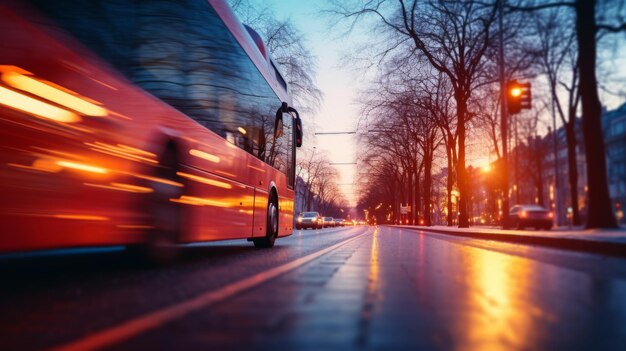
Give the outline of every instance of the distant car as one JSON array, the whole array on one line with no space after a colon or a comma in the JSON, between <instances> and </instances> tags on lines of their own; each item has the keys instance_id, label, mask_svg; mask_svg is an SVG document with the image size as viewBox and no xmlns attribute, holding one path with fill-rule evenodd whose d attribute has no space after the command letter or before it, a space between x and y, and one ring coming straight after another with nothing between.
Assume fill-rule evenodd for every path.
<instances>
[{"instance_id":1,"label":"distant car","mask_svg":"<svg viewBox=\"0 0 626 351\"><path fill-rule=\"evenodd\" d=\"M343 219L339 218L334 218L334 223L335 227L342 226L344 226Z\"/></svg>"},{"instance_id":2,"label":"distant car","mask_svg":"<svg viewBox=\"0 0 626 351\"><path fill-rule=\"evenodd\" d=\"M538 205L525 205L515 205L510 209L509 214L510 225L518 229L523 229L527 227L533 227L537 229L544 229L548 230L552 228L554 219L554 213L543 207Z\"/></svg>"},{"instance_id":3,"label":"distant car","mask_svg":"<svg viewBox=\"0 0 626 351\"><path fill-rule=\"evenodd\" d=\"M334 219L331 217L323 217L323 227L333 227L335 226Z\"/></svg>"},{"instance_id":4,"label":"distant car","mask_svg":"<svg viewBox=\"0 0 626 351\"><path fill-rule=\"evenodd\" d=\"M318 229L323 227L323 220L318 212L303 212L298 215L296 222L296 229L300 230L301 229L311 228L314 229Z\"/></svg>"}]
</instances>

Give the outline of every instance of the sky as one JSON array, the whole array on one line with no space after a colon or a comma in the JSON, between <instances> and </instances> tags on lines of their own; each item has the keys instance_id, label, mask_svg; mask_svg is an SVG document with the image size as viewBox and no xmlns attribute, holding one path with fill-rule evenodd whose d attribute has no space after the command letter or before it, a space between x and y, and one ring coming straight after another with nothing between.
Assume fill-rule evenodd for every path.
<instances>
[{"instance_id":1,"label":"sky","mask_svg":"<svg viewBox=\"0 0 626 351\"><path fill-rule=\"evenodd\" d=\"M277 18L290 18L306 38L306 45L317 59L317 84L324 95L323 102L318 112L310 116L303 116L304 128L313 128L316 133L331 132L354 132L359 116L359 107L356 102L359 91L366 87L367 81L362 72L358 72L345 65L345 56L353 50L367 38L367 34L363 26L356 26L349 35L342 35L341 31L330 29L333 25L332 18L321 13L321 9L326 5L326 1L278 0L250 0L260 6L272 8ZM346 135L316 135L314 140L303 140L309 146L314 143L316 151L326 151L332 163L349 163L356 162L357 152L357 136L353 134ZM356 204L356 181L358 165L333 165L339 172L340 176L339 185L352 206ZM618 55L611 55L613 60L605 61L609 71L614 73L611 80L623 89L623 83L626 79L626 44L617 49ZM482 167L495 159L494 155L490 155L483 147L475 147L468 145L467 165ZM606 95L601 93L601 101L611 109L618 107L626 98ZM545 131L551 122L551 116L542 116ZM532 86L540 85L535 81Z\"/></svg>"}]
</instances>

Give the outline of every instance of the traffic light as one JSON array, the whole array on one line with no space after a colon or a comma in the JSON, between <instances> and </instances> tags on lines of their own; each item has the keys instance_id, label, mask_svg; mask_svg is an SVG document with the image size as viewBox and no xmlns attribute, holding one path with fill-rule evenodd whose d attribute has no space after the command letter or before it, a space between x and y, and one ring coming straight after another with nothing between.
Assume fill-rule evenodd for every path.
<instances>
[{"instance_id":1,"label":"traffic light","mask_svg":"<svg viewBox=\"0 0 626 351\"><path fill-rule=\"evenodd\" d=\"M523 109L531 109L531 83L520 83L516 80L512 80L507 83L506 88L506 93L507 105L509 114L515 114L519 113Z\"/></svg>"}]
</instances>

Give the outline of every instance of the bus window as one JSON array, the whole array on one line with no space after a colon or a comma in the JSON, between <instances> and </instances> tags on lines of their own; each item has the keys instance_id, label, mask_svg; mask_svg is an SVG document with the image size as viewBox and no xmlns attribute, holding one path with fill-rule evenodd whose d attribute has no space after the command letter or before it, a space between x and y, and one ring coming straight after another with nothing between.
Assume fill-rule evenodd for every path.
<instances>
[{"instance_id":1,"label":"bus window","mask_svg":"<svg viewBox=\"0 0 626 351\"><path fill-rule=\"evenodd\" d=\"M120 3L98 0L89 1L71 0L54 3L48 1L36 0L37 6L60 27L69 32L124 74L131 81L237 146L259 158L263 159L267 133L272 132L275 110L280 101L266 80L211 6L205 1L143 1L133 4ZM101 31L93 28L107 28Z\"/></svg>"}]
</instances>

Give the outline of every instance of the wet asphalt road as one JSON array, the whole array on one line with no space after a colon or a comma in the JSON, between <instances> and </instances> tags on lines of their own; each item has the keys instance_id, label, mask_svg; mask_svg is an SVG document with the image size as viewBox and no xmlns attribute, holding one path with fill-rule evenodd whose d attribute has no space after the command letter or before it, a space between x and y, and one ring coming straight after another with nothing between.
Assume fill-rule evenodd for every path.
<instances>
[{"instance_id":1,"label":"wet asphalt road","mask_svg":"<svg viewBox=\"0 0 626 351\"><path fill-rule=\"evenodd\" d=\"M191 245L184 248L184 259L166 268L147 268L121 248L28 255L0 255L0 350L33 350L86 341L112 349L129 350L211 349L344 350L412 350L417 349L450 350L546 350L550 349L609 350L626 350L626 260L525 246L456 238L450 236L386 227L350 227L319 230L296 231L293 236L279 240L273 250L259 250L244 240ZM228 290L244 281L254 284L242 290ZM204 296L213 299L211 303L188 304ZM273 276L266 276L286 264L291 266ZM308 256L332 247L329 251L317 257ZM146 324L144 316L154 322Z\"/></svg>"}]
</instances>

